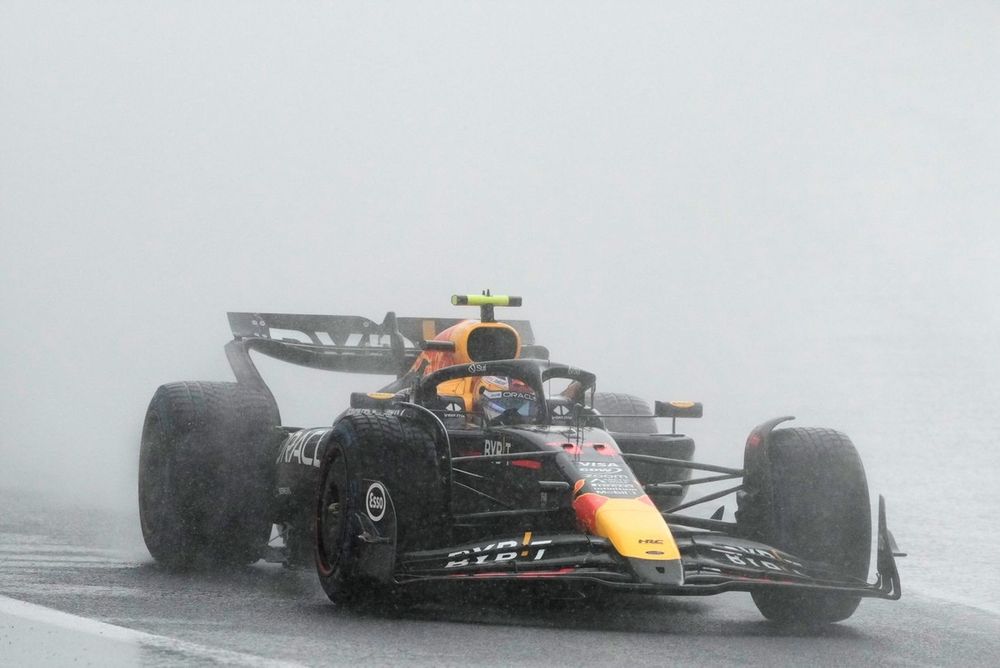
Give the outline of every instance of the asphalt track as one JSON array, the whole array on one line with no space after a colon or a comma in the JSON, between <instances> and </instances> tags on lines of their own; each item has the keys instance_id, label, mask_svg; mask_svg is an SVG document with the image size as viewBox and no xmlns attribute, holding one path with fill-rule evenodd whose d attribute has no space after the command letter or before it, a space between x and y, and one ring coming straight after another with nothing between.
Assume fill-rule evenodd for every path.
<instances>
[{"instance_id":1,"label":"asphalt track","mask_svg":"<svg viewBox=\"0 0 1000 668\"><path fill-rule=\"evenodd\" d=\"M232 571L193 575L172 574L154 564L139 546L131 517L42 502L37 498L0 491L0 596L0 636L0 665L357 665L465 665L655 665L692 663L698 665L1000 665L1000 617L988 612L907 591L905 560L901 565L905 597L900 602L866 601L852 619L819 632L783 629L762 620L747 595L734 593L704 598L618 596L584 601L553 599L538 590L492 592L466 601L448 597L393 611L338 608L327 601L310 570L292 571L267 563Z\"/></svg>"}]
</instances>

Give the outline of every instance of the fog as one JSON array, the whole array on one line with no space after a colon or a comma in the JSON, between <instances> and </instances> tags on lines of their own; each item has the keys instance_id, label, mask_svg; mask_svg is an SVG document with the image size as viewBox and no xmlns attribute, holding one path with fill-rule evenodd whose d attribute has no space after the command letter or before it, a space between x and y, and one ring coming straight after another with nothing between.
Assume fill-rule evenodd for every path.
<instances>
[{"instance_id":1,"label":"fog","mask_svg":"<svg viewBox=\"0 0 1000 668\"><path fill-rule=\"evenodd\" d=\"M897 499L916 484L932 487L941 452L961 466L953 502L994 518L1000 501L990 480L998 400L1000 209L1000 11L993 3L842 2L804 8L800 4L438 3L51 3L7 1L0 14L0 331L1 484L134 512L138 440L145 407L157 385L176 380L228 380L226 310L382 315L461 315L447 297L486 288L524 296L524 308L500 314L529 320L553 357L597 372L600 388L653 398L703 400L706 419L687 426L707 457L738 463L745 435L754 424L783 413L848 431L859 445L874 485ZM288 424L326 424L344 407L348 391L378 387L383 379L326 375L264 362ZM918 522L931 506L896 506L897 517Z\"/></svg>"}]
</instances>

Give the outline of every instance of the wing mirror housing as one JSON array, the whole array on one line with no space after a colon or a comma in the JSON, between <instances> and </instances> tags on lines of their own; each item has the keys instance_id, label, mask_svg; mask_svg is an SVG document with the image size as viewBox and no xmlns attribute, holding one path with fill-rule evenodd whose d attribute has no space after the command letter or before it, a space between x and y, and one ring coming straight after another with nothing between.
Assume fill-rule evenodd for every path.
<instances>
[{"instance_id":1,"label":"wing mirror housing","mask_svg":"<svg viewBox=\"0 0 1000 668\"><path fill-rule=\"evenodd\" d=\"M703 407L700 402L682 401L672 401L668 402L654 401L654 417L672 418L671 432L676 434L676 422L677 418L701 418L703 414Z\"/></svg>"},{"instance_id":2,"label":"wing mirror housing","mask_svg":"<svg viewBox=\"0 0 1000 668\"><path fill-rule=\"evenodd\" d=\"M701 418L703 415L703 406L701 402L681 401L672 401L668 402L654 401L654 413L655 417L673 418Z\"/></svg>"}]
</instances>

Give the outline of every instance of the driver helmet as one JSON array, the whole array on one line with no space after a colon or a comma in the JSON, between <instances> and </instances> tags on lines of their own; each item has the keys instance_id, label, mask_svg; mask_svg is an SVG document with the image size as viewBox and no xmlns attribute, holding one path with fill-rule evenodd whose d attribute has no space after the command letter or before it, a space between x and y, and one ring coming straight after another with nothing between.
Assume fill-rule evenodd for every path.
<instances>
[{"instance_id":1,"label":"driver helmet","mask_svg":"<svg viewBox=\"0 0 1000 668\"><path fill-rule=\"evenodd\" d=\"M480 381L475 395L476 407L482 414L488 424L521 424L531 422L536 418L538 407L536 394L529 385L520 380L497 376L484 376Z\"/></svg>"}]
</instances>

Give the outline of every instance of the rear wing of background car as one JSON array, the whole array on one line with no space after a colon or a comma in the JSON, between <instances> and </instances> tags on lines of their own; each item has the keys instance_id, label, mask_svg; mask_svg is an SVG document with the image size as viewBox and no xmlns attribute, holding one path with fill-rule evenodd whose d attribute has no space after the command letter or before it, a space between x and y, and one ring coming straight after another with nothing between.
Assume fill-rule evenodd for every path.
<instances>
[{"instance_id":1,"label":"rear wing of background car","mask_svg":"<svg viewBox=\"0 0 1000 668\"><path fill-rule=\"evenodd\" d=\"M226 355L238 382L267 388L249 354L252 350L283 361L315 369L366 374L403 376L429 342L440 332L464 320L456 318L397 317L394 312L388 312L381 324L360 316L228 312L228 316L234 339L226 345ZM530 322L522 320L504 321L518 331L523 347L535 345Z\"/></svg>"}]
</instances>

